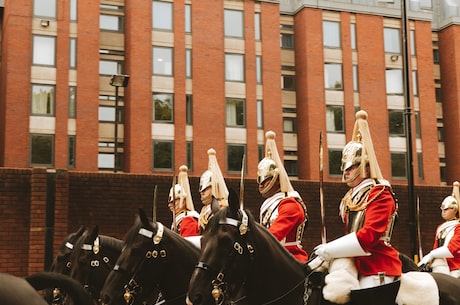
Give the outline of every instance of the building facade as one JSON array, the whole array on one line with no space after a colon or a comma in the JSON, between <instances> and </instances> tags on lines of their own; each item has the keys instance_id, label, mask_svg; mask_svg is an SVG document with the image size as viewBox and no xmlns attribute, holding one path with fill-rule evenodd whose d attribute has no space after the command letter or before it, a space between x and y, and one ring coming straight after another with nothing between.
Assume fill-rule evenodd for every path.
<instances>
[{"instance_id":1,"label":"building facade","mask_svg":"<svg viewBox=\"0 0 460 305\"><path fill-rule=\"evenodd\" d=\"M460 13L456 2L436 0L409 1L405 7L399 2L368 0L323 1L291 0L226 0L220 1L186 0L163 1L83 0L2 0L0 4L1 29L0 96L0 166L17 168L42 167L80 171L118 171L128 173L154 173L170 175L182 164L189 166L189 175L198 176L207 168L207 149L214 148L225 177L238 177L241 170L241 160L245 158L247 177L254 178L258 161L263 157L266 131L273 130L287 170L294 179L319 180L319 137L323 135L324 180L333 182L341 179L340 165L341 149L351 138L356 110L367 110L375 149L383 175L393 183L406 183L411 171L416 185L442 185L460 179L460 164L456 159L460 150L460 64L455 63L460 57ZM412 152L410 166L407 152Z\"/></svg>"}]
</instances>

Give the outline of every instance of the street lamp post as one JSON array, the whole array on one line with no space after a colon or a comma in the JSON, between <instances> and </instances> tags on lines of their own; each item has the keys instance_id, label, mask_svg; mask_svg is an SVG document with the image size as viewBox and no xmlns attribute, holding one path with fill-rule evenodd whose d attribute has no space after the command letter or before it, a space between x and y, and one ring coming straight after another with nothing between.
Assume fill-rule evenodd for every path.
<instances>
[{"instance_id":1,"label":"street lamp post","mask_svg":"<svg viewBox=\"0 0 460 305\"><path fill-rule=\"evenodd\" d=\"M127 87L128 85L129 79L129 75L125 75L117 74L118 75L113 75L110 80L110 85L114 86L115 88L115 119L114 142L114 172L117 172L118 168L118 123L120 118L118 109L119 91L119 87Z\"/></svg>"}]
</instances>

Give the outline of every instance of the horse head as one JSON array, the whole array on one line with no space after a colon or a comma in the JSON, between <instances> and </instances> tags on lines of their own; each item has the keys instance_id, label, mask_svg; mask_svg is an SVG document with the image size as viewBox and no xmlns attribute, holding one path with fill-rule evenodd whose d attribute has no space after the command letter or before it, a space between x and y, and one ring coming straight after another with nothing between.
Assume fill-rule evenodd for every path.
<instances>
[{"instance_id":1,"label":"horse head","mask_svg":"<svg viewBox=\"0 0 460 305\"><path fill-rule=\"evenodd\" d=\"M77 241L84 233L88 229L82 225L77 231L70 234L61 242L58 252L50 268L50 271L67 275L70 275L71 268L70 259L71 254L75 244Z\"/></svg>"},{"instance_id":2,"label":"horse head","mask_svg":"<svg viewBox=\"0 0 460 305\"><path fill-rule=\"evenodd\" d=\"M185 297L188 287L189 280L199 256L199 249L176 233L167 228L159 222L150 222L144 211L139 208L139 215L125 237L123 250L118 259L114 268L108 276L101 293L103 304L139 304L149 297L159 289L163 298L170 304L184 304Z\"/></svg>"},{"instance_id":3,"label":"horse head","mask_svg":"<svg viewBox=\"0 0 460 305\"><path fill-rule=\"evenodd\" d=\"M108 275L112 269L121 251L123 242L115 238L103 235L99 235L99 227L96 225L93 229L84 233L75 244L74 249L71 255L70 260L72 267L70 276L81 283L89 292L95 300L99 300L100 291Z\"/></svg>"}]
</instances>

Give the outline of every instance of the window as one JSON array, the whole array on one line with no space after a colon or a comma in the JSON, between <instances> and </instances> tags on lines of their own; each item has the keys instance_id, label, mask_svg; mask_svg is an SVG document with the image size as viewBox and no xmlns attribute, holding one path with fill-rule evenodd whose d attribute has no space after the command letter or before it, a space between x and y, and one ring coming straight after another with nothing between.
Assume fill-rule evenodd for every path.
<instances>
[{"instance_id":1,"label":"window","mask_svg":"<svg viewBox=\"0 0 460 305\"><path fill-rule=\"evenodd\" d=\"M77 54L77 39L75 38L70 38L70 50L69 63L69 67L70 69L74 69L76 68Z\"/></svg>"},{"instance_id":2,"label":"window","mask_svg":"<svg viewBox=\"0 0 460 305\"><path fill-rule=\"evenodd\" d=\"M327 105L326 108L326 124L327 132L344 132L344 111L343 106L335 106Z\"/></svg>"},{"instance_id":3,"label":"window","mask_svg":"<svg viewBox=\"0 0 460 305\"><path fill-rule=\"evenodd\" d=\"M418 178L422 180L424 179L423 162L423 158L422 153L418 152L417 155L418 172Z\"/></svg>"},{"instance_id":4,"label":"window","mask_svg":"<svg viewBox=\"0 0 460 305\"><path fill-rule=\"evenodd\" d=\"M359 91L358 74L358 67L357 65L353 65L352 67L353 85L353 90L354 92L358 92Z\"/></svg>"},{"instance_id":5,"label":"window","mask_svg":"<svg viewBox=\"0 0 460 305\"><path fill-rule=\"evenodd\" d=\"M187 33L191 33L191 6L190 4L186 4L185 7L185 32Z\"/></svg>"},{"instance_id":6,"label":"window","mask_svg":"<svg viewBox=\"0 0 460 305\"><path fill-rule=\"evenodd\" d=\"M403 94L403 87L402 70L400 69L387 69L386 72L386 93L389 94Z\"/></svg>"},{"instance_id":7,"label":"window","mask_svg":"<svg viewBox=\"0 0 460 305\"><path fill-rule=\"evenodd\" d=\"M99 63L99 74L102 75L108 75L123 74L123 67L122 62L117 61L113 60L100 60Z\"/></svg>"},{"instance_id":8,"label":"window","mask_svg":"<svg viewBox=\"0 0 460 305\"><path fill-rule=\"evenodd\" d=\"M32 86L32 115L50 115L50 116L54 115L55 111L54 112L55 106L55 86L49 85L40 85L36 84Z\"/></svg>"},{"instance_id":9,"label":"window","mask_svg":"<svg viewBox=\"0 0 460 305\"><path fill-rule=\"evenodd\" d=\"M34 0L34 4L33 11L35 17L43 17L56 18L56 0Z\"/></svg>"},{"instance_id":10,"label":"window","mask_svg":"<svg viewBox=\"0 0 460 305\"><path fill-rule=\"evenodd\" d=\"M339 22L329 21L323 21L323 43L324 47L334 48L338 48L341 46L340 29L340 24Z\"/></svg>"},{"instance_id":11,"label":"window","mask_svg":"<svg viewBox=\"0 0 460 305\"><path fill-rule=\"evenodd\" d=\"M115 106L99 106L98 111L98 120L101 122L115 122L116 118L118 118L118 122L120 123L124 122L123 107L118 106L118 116L116 116Z\"/></svg>"},{"instance_id":12,"label":"window","mask_svg":"<svg viewBox=\"0 0 460 305\"><path fill-rule=\"evenodd\" d=\"M437 87L435 87L435 96L436 102L440 102L438 103L442 102L442 95L441 88Z\"/></svg>"},{"instance_id":13,"label":"window","mask_svg":"<svg viewBox=\"0 0 460 305\"><path fill-rule=\"evenodd\" d=\"M329 171L329 175L334 176L341 176L342 174L341 167L342 151L337 149L328 149L328 154L329 158L328 163Z\"/></svg>"},{"instance_id":14,"label":"window","mask_svg":"<svg viewBox=\"0 0 460 305\"><path fill-rule=\"evenodd\" d=\"M258 160L261 161L265 156L265 146L263 145L258 145Z\"/></svg>"},{"instance_id":15,"label":"window","mask_svg":"<svg viewBox=\"0 0 460 305\"><path fill-rule=\"evenodd\" d=\"M71 168L75 168L75 164L76 146L76 136L74 135L69 135L68 138L68 167Z\"/></svg>"},{"instance_id":16,"label":"window","mask_svg":"<svg viewBox=\"0 0 460 305\"><path fill-rule=\"evenodd\" d=\"M414 30L410 30L410 52L411 56L415 56L416 55L415 53L416 49L415 48L415 32Z\"/></svg>"},{"instance_id":17,"label":"window","mask_svg":"<svg viewBox=\"0 0 460 305\"><path fill-rule=\"evenodd\" d=\"M54 161L53 155L54 147L54 135L46 134L32 134L30 139L31 143L30 145L31 149L30 162L31 165L39 165L52 166Z\"/></svg>"},{"instance_id":18,"label":"window","mask_svg":"<svg viewBox=\"0 0 460 305\"><path fill-rule=\"evenodd\" d=\"M169 93L153 93L153 118L154 122L159 122L164 123L169 122L173 122L173 94Z\"/></svg>"},{"instance_id":19,"label":"window","mask_svg":"<svg viewBox=\"0 0 460 305\"><path fill-rule=\"evenodd\" d=\"M245 145L241 144L228 144L227 147L227 167L228 171L233 172L241 172L242 162L244 155L245 157L245 152L246 148ZM246 169L243 170L246 171Z\"/></svg>"},{"instance_id":20,"label":"window","mask_svg":"<svg viewBox=\"0 0 460 305\"><path fill-rule=\"evenodd\" d=\"M400 110L390 110L388 111L389 119L389 132L390 136L405 136L404 111Z\"/></svg>"},{"instance_id":21,"label":"window","mask_svg":"<svg viewBox=\"0 0 460 305\"><path fill-rule=\"evenodd\" d=\"M186 49L186 54L185 52L186 58L186 62L185 66L186 74L186 78L191 78L192 76L192 50L190 49Z\"/></svg>"},{"instance_id":22,"label":"window","mask_svg":"<svg viewBox=\"0 0 460 305\"><path fill-rule=\"evenodd\" d=\"M419 139L421 138L421 126L420 117L420 113L421 112L417 111L414 113L415 119L416 134L416 138Z\"/></svg>"},{"instance_id":23,"label":"window","mask_svg":"<svg viewBox=\"0 0 460 305\"><path fill-rule=\"evenodd\" d=\"M107 169L114 170L115 168L115 154L113 153L99 153L98 156L98 168L102 170L109 170ZM124 157L123 158L123 153L119 152L117 154L117 170L122 170L124 167L123 161ZM113 143L109 144L113 146ZM101 146L101 143L98 144Z\"/></svg>"},{"instance_id":24,"label":"window","mask_svg":"<svg viewBox=\"0 0 460 305\"><path fill-rule=\"evenodd\" d=\"M391 162L392 178L406 178L406 155L404 152L400 153L391 152Z\"/></svg>"},{"instance_id":25,"label":"window","mask_svg":"<svg viewBox=\"0 0 460 305\"><path fill-rule=\"evenodd\" d=\"M261 100L257 100L256 105L257 103L257 128L259 129L263 129L263 101Z\"/></svg>"},{"instance_id":26,"label":"window","mask_svg":"<svg viewBox=\"0 0 460 305\"><path fill-rule=\"evenodd\" d=\"M293 133L297 132L296 123L296 118L288 117L284 117L283 120L283 132L288 133Z\"/></svg>"},{"instance_id":27,"label":"window","mask_svg":"<svg viewBox=\"0 0 460 305\"><path fill-rule=\"evenodd\" d=\"M435 64L439 64L440 63L439 50L440 49L433 49L433 61Z\"/></svg>"},{"instance_id":28,"label":"window","mask_svg":"<svg viewBox=\"0 0 460 305\"><path fill-rule=\"evenodd\" d=\"M282 90L294 91L296 87L295 76L293 75L282 75L282 82L281 87L282 85Z\"/></svg>"},{"instance_id":29,"label":"window","mask_svg":"<svg viewBox=\"0 0 460 305\"><path fill-rule=\"evenodd\" d=\"M297 176L298 174L298 169L297 160L284 160L284 166L289 177L290 176Z\"/></svg>"},{"instance_id":30,"label":"window","mask_svg":"<svg viewBox=\"0 0 460 305\"><path fill-rule=\"evenodd\" d=\"M384 28L384 48L386 53L390 53L401 54L400 37L400 30L396 28Z\"/></svg>"},{"instance_id":31,"label":"window","mask_svg":"<svg viewBox=\"0 0 460 305\"><path fill-rule=\"evenodd\" d=\"M159 75L172 76L173 74L173 50L172 48L164 47L153 47L153 74L155 75Z\"/></svg>"},{"instance_id":32,"label":"window","mask_svg":"<svg viewBox=\"0 0 460 305\"><path fill-rule=\"evenodd\" d=\"M444 142L444 136L443 127L437 127L438 142Z\"/></svg>"},{"instance_id":33,"label":"window","mask_svg":"<svg viewBox=\"0 0 460 305\"><path fill-rule=\"evenodd\" d=\"M261 84L262 82L262 60L261 56L256 56L256 80L257 84Z\"/></svg>"},{"instance_id":34,"label":"window","mask_svg":"<svg viewBox=\"0 0 460 305\"><path fill-rule=\"evenodd\" d=\"M193 142L189 141L187 141L186 144L186 163L189 171L192 171L193 169Z\"/></svg>"},{"instance_id":35,"label":"window","mask_svg":"<svg viewBox=\"0 0 460 305\"><path fill-rule=\"evenodd\" d=\"M99 18L100 20L100 24L99 26L101 30L112 31L123 32L124 23L123 18L123 16L101 14Z\"/></svg>"},{"instance_id":36,"label":"window","mask_svg":"<svg viewBox=\"0 0 460 305\"><path fill-rule=\"evenodd\" d=\"M227 98L226 105L226 122L228 127L244 127L245 125L245 100L241 99Z\"/></svg>"},{"instance_id":37,"label":"window","mask_svg":"<svg viewBox=\"0 0 460 305\"><path fill-rule=\"evenodd\" d=\"M244 81L244 55L242 54L225 54L225 73L226 81Z\"/></svg>"},{"instance_id":38,"label":"window","mask_svg":"<svg viewBox=\"0 0 460 305\"><path fill-rule=\"evenodd\" d=\"M68 117L71 118L75 118L76 116L76 87L74 86L69 86L68 97Z\"/></svg>"},{"instance_id":39,"label":"window","mask_svg":"<svg viewBox=\"0 0 460 305\"><path fill-rule=\"evenodd\" d=\"M418 83L417 70L413 70L412 73L412 84L413 92L414 96L418 96Z\"/></svg>"},{"instance_id":40,"label":"window","mask_svg":"<svg viewBox=\"0 0 460 305\"><path fill-rule=\"evenodd\" d=\"M55 66L55 45L56 41L55 37L51 36L47 36L33 35L33 65L40 65Z\"/></svg>"},{"instance_id":41,"label":"window","mask_svg":"<svg viewBox=\"0 0 460 305\"><path fill-rule=\"evenodd\" d=\"M342 65L338 63L325 63L324 66L324 73L325 89L334 90L342 90L343 88L342 73Z\"/></svg>"},{"instance_id":42,"label":"window","mask_svg":"<svg viewBox=\"0 0 460 305\"><path fill-rule=\"evenodd\" d=\"M70 21L74 21L73 22L77 20L77 0L70 0Z\"/></svg>"},{"instance_id":43,"label":"window","mask_svg":"<svg viewBox=\"0 0 460 305\"><path fill-rule=\"evenodd\" d=\"M254 29L255 39L256 41L260 41L261 39L261 17L260 13L255 13L254 18Z\"/></svg>"},{"instance_id":44,"label":"window","mask_svg":"<svg viewBox=\"0 0 460 305\"><path fill-rule=\"evenodd\" d=\"M281 48L288 49L293 49L294 47L294 35L292 34L281 33L280 36L280 44Z\"/></svg>"},{"instance_id":45,"label":"window","mask_svg":"<svg viewBox=\"0 0 460 305\"><path fill-rule=\"evenodd\" d=\"M186 97L186 124L188 125L192 125L193 123L193 97L191 94L187 94Z\"/></svg>"},{"instance_id":46,"label":"window","mask_svg":"<svg viewBox=\"0 0 460 305\"><path fill-rule=\"evenodd\" d=\"M244 36L244 30L243 11L225 9L224 12L224 32L226 37L241 38L245 37Z\"/></svg>"},{"instance_id":47,"label":"window","mask_svg":"<svg viewBox=\"0 0 460 305\"><path fill-rule=\"evenodd\" d=\"M162 30L173 31L173 2L153 1L152 11L153 21L153 29L158 30Z\"/></svg>"},{"instance_id":48,"label":"window","mask_svg":"<svg viewBox=\"0 0 460 305\"><path fill-rule=\"evenodd\" d=\"M153 140L153 169L168 170L173 170L173 141L157 140Z\"/></svg>"},{"instance_id":49,"label":"window","mask_svg":"<svg viewBox=\"0 0 460 305\"><path fill-rule=\"evenodd\" d=\"M356 50L357 49L356 36L356 25L355 23L351 23L350 26L350 34L351 46L352 50Z\"/></svg>"}]
</instances>

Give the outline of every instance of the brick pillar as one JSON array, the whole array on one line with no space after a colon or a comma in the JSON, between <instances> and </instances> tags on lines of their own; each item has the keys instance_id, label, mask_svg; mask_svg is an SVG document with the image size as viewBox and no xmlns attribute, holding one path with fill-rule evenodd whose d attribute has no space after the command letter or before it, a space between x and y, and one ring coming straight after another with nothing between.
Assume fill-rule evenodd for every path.
<instances>
[{"instance_id":1,"label":"brick pillar","mask_svg":"<svg viewBox=\"0 0 460 305\"><path fill-rule=\"evenodd\" d=\"M46 203L47 173L45 168L35 168L32 170L31 183L31 191L30 214L29 248L29 261L28 272L29 274L44 270L45 237L45 225Z\"/></svg>"}]
</instances>

